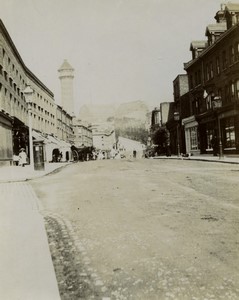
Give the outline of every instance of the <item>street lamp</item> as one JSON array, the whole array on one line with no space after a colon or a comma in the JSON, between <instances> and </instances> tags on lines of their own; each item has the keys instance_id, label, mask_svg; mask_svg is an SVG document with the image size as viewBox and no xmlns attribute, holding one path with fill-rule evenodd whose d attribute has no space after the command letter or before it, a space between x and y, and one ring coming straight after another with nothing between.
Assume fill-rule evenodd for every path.
<instances>
[{"instance_id":1,"label":"street lamp","mask_svg":"<svg viewBox=\"0 0 239 300\"><path fill-rule=\"evenodd\" d=\"M179 123L180 117L179 112L174 112L174 119L177 123L177 153L178 157L180 156L180 152L179 137Z\"/></svg>"},{"instance_id":2,"label":"street lamp","mask_svg":"<svg viewBox=\"0 0 239 300\"><path fill-rule=\"evenodd\" d=\"M33 92L32 88L28 85L23 92L24 94L27 105L28 118L29 134L29 143L30 161L30 167L33 168L34 164L33 147L32 127L32 96Z\"/></svg>"},{"instance_id":3,"label":"street lamp","mask_svg":"<svg viewBox=\"0 0 239 300\"><path fill-rule=\"evenodd\" d=\"M219 115L218 108L219 110L222 105L222 100L220 96L215 96L212 101L213 106L214 107L212 108L217 110L217 115L218 129L218 133L219 149L219 159L222 159L223 157L223 149L222 144L221 131L221 127Z\"/></svg>"}]
</instances>

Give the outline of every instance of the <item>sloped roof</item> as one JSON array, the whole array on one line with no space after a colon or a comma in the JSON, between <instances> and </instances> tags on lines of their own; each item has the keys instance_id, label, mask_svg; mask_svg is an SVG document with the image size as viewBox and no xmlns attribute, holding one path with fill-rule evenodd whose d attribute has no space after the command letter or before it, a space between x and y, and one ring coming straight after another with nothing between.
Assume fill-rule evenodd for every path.
<instances>
[{"instance_id":1,"label":"sloped roof","mask_svg":"<svg viewBox=\"0 0 239 300\"><path fill-rule=\"evenodd\" d=\"M226 22L222 22L222 23L209 24L206 28L205 36L206 35L208 34L206 33L217 32L223 32L227 30L227 26Z\"/></svg>"},{"instance_id":2,"label":"sloped roof","mask_svg":"<svg viewBox=\"0 0 239 300\"><path fill-rule=\"evenodd\" d=\"M46 139L41 133L40 133L34 130L32 130L32 135L34 140L40 141L44 141L45 143Z\"/></svg>"},{"instance_id":3,"label":"sloped roof","mask_svg":"<svg viewBox=\"0 0 239 300\"><path fill-rule=\"evenodd\" d=\"M196 48L203 49L207 47L207 41L203 40L199 40L201 41L192 41L190 45L190 50L192 50Z\"/></svg>"},{"instance_id":4,"label":"sloped roof","mask_svg":"<svg viewBox=\"0 0 239 300\"><path fill-rule=\"evenodd\" d=\"M75 70L73 68L66 59L65 59L62 65L61 66L58 71L61 70Z\"/></svg>"},{"instance_id":5,"label":"sloped roof","mask_svg":"<svg viewBox=\"0 0 239 300\"><path fill-rule=\"evenodd\" d=\"M239 12L239 3L227 3L226 6L226 10L230 12Z\"/></svg>"}]
</instances>

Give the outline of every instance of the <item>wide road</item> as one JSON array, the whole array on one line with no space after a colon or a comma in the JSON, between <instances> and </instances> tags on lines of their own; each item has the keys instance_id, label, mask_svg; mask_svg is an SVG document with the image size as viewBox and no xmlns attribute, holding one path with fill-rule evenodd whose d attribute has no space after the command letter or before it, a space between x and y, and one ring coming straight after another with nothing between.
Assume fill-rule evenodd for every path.
<instances>
[{"instance_id":1,"label":"wide road","mask_svg":"<svg viewBox=\"0 0 239 300\"><path fill-rule=\"evenodd\" d=\"M62 299L133 299L137 300L170 299L194 300L199 299L239 299L239 165L181 160L143 159L141 160L113 160L93 161L73 164L54 174L31 182L40 200L40 208L45 217L48 236Z\"/></svg>"}]
</instances>

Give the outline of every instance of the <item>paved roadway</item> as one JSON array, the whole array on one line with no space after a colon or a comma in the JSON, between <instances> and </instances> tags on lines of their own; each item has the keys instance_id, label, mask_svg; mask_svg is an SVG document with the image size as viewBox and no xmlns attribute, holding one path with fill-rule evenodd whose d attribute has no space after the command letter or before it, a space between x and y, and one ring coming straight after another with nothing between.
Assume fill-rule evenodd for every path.
<instances>
[{"instance_id":1,"label":"paved roadway","mask_svg":"<svg viewBox=\"0 0 239 300\"><path fill-rule=\"evenodd\" d=\"M57 173L31 182L42 204L42 212L45 216L47 230L62 299L133 299L137 300L170 299L194 300L199 299L239 299L239 209L238 184L239 166L235 165L192 161L172 160L117 160L95 161L73 164Z\"/></svg>"}]
</instances>

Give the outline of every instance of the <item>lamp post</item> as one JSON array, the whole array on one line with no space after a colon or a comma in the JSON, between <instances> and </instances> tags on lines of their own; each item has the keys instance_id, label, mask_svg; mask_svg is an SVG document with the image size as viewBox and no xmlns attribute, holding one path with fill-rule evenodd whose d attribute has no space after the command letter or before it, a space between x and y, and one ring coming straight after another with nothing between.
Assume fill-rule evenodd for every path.
<instances>
[{"instance_id":1,"label":"lamp post","mask_svg":"<svg viewBox=\"0 0 239 300\"><path fill-rule=\"evenodd\" d=\"M222 159L223 157L223 149L222 144L221 131L221 127L219 115L218 109L222 106L222 101L220 96L215 96L212 102L214 103L212 103L213 105L213 109L216 109L217 110L217 114L218 130L218 134L219 150L219 159Z\"/></svg>"},{"instance_id":2,"label":"lamp post","mask_svg":"<svg viewBox=\"0 0 239 300\"><path fill-rule=\"evenodd\" d=\"M33 146L32 129L32 114L31 116L32 110L32 97L33 91L29 85L28 85L23 92L25 96L25 98L27 105L28 118L29 134L29 143L30 161L30 167L33 168L34 166Z\"/></svg>"},{"instance_id":3,"label":"lamp post","mask_svg":"<svg viewBox=\"0 0 239 300\"><path fill-rule=\"evenodd\" d=\"M179 123L180 117L179 112L174 112L174 120L177 121L177 153L178 157L180 156L180 152L179 137Z\"/></svg>"}]
</instances>

